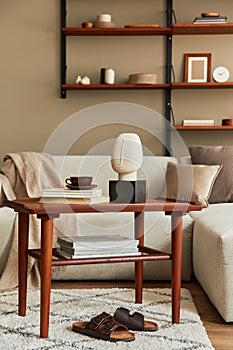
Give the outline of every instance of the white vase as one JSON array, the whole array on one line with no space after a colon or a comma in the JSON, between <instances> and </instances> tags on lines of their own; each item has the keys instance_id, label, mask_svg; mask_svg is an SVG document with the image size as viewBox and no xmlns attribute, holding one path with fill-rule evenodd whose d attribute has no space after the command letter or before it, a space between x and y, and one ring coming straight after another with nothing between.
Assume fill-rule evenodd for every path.
<instances>
[{"instance_id":1,"label":"white vase","mask_svg":"<svg viewBox=\"0 0 233 350\"><path fill-rule=\"evenodd\" d=\"M108 84L114 84L115 80L115 71L113 69L109 68L107 68L105 72L105 83Z\"/></svg>"}]
</instances>

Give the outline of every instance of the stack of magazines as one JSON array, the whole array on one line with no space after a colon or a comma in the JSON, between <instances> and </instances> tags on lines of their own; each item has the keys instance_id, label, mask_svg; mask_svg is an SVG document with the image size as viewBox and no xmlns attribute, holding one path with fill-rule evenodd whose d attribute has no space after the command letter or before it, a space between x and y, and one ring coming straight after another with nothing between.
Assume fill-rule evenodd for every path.
<instances>
[{"instance_id":1,"label":"stack of magazines","mask_svg":"<svg viewBox=\"0 0 233 350\"><path fill-rule=\"evenodd\" d=\"M114 256L125 256L140 255L138 248L139 240L131 239L125 236L119 235L109 235L82 235L67 237L58 237L58 241L59 247L57 250L59 254L63 256L71 259L88 258L107 257Z\"/></svg>"},{"instance_id":2,"label":"stack of magazines","mask_svg":"<svg viewBox=\"0 0 233 350\"><path fill-rule=\"evenodd\" d=\"M227 17L225 16L200 16L195 18L193 22L195 24L213 24L226 23L227 21Z\"/></svg>"},{"instance_id":3,"label":"stack of magazines","mask_svg":"<svg viewBox=\"0 0 233 350\"><path fill-rule=\"evenodd\" d=\"M41 203L58 203L79 204L86 204L84 203L93 204L104 203L109 202L109 197L107 196L103 196L102 193L102 189L98 187L96 187L89 190L74 190L63 188L55 188L47 189L42 191L42 195L39 201Z\"/></svg>"}]
</instances>

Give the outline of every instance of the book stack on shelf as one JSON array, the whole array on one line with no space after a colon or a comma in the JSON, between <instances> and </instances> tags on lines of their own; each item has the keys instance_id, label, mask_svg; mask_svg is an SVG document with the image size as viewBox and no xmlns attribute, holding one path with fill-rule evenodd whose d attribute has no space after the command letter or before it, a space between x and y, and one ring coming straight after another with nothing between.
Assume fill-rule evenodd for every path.
<instances>
[{"instance_id":1,"label":"book stack on shelf","mask_svg":"<svg viewBox=\"0 0 233 350\"><path fill-rule=\"evenodd\" d=\"M193 22L195 24L217 24L226 23L227 21L227 17L225 16L221 16L217 13L205 13L200 16L196 17L195 18Z\"/></svg>"},{"instance_id":2,"label":"book stack on shelf","mask_svg":"<svg viewBox=\"0 0 233 350\"><path fill-rule=\"evenodd\" d=\"M183 126L213 126L214 124L214 120L197 120L185 119L187 120L183 120L182 123Z\"/></svg>"},{"instance_id":3,"label":"book stack on shelf","mask_svg":"<svg viewBox=\"0 0 233 350\"><path fill-rule=\"evenodd\" d=\"M102 189L96 186L97 187L95 187L91 189L76 189L76 190L64 188L55 188L47 189L42 191L42 195L39 201L41 203L56 203L79 204L98 204L105 203L109 202L109 196L103 196L102 193Z\"/></svg>"},{"instance_id":4,"label":"book stack on shelf","mask_svg":"<svg viewBox=\"0 0 233 350\"><path fill-rule=\"evenodd\" d=\"M125 236L117 235L109 235L82 235L67 237L58 237L58 241L59 247L57 250L59 254L65 257L70 259L89 258L108 257L115 256L129 256L140 255L138 248L139 240L131 239Z\"/></svg>"}]
</instances>

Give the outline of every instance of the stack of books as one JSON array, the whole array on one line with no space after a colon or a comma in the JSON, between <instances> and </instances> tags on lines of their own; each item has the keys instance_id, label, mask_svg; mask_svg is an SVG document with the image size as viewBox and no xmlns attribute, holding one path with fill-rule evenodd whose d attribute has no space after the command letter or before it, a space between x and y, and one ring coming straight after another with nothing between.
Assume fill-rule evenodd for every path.
<instances>
[{"instance_id":1,"label":"stack of books","mask_svg":"<svg viewBox=\"0 0 233 350\"><path fill-rule=\"evenodd\" d=\"M214 120L197 120L185 119L187 120L183 120L182 123L183 126L213 126L214 124Z\"/></svg>"},{"instance_id":2,"label":"stack of books","mask_svg":"<svg viewBox=\"0 0 233 350\"><path fill-rule=\"evenodd\" d=\"M131 239L125 236L119 235L109 235L82 235L67 237L58 237L58 241L59 247L57 250L59 254L67 258L73 259L86 258L108 257L115 256L125 256L140 255L138 248L139 240Z\"/></svg>"},{"instance_id":3,"label":"stack of books","mask_svg":"<svg viewBox=\"0 0 233 350\"><path fill-rule=\"evenodd\" d=\"M195 24L215 24L226 23L227 21L227 17L225 16L200 16L195 18L193 22Z\"/></svg>"},{"instance_id":4,"label":"stack of books","mask_svg":"<svg viewBox=\"0 0 233 350\"><path fill-rule=\"evenodd\" d=\"M42 195L39 201L41 203L56 203L79 204L93 204L104 203L109 202L109 196L103 196L102 193L102 189L98 187L97 187L87 190L74 190L63 188L55 188L47 189L42 191Z\"/></svg>"}]
</instances>

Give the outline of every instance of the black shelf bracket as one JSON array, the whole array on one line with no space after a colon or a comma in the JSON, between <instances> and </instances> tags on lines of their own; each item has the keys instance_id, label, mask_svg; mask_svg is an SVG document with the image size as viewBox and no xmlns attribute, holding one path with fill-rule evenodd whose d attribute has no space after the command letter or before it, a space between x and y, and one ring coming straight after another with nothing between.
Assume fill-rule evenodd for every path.
<instances>
[{"instance_id":1,"label":"black shelf bracket","mask_svg":"<svg viewBox=\"0 0 233 350\"><path fill-rule=\"evenodd\" d=\"M66 0L61 0L61 7L60 9L61 13L61 17L60 21L61 25L60 31L61 30L60 34L61 36L60 50L61 70L60 75L61 83L61 98L66 98L66 90L62 88L62 84L66 84L66 72L67 68L66 63L66 37L62 32L62 28L65 27L66 27L66 13L67 15L66 6Z\"/></svg>"},{"instance_id":2,"label":"black shelf bracket","mask_svg":"<svg viewBox=\"0 0 233 350\"><path fill-rule=\"evenodd\" d=\"M165 102L165 107L166 129L166 155L169 156L171 155L171 129L170 125L171 121L171 89L167 89L166 91ZM172 66L172 35L168 35L166 39L166 84L171 84ZM172 26L173 12L173 0L167 0L167 27L171 28Z\"/></svg>"}]
</instances>

